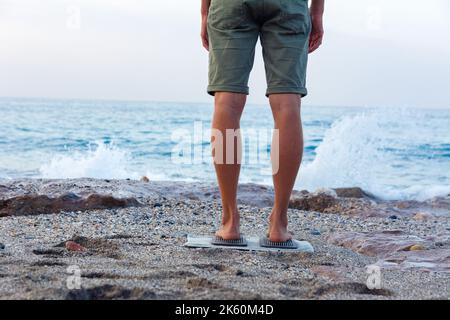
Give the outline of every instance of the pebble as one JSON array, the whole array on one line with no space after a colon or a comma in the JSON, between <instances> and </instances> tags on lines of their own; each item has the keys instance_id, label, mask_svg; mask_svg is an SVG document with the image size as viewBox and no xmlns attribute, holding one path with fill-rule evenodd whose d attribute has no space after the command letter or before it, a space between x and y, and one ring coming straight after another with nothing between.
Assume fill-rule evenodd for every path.
<instances>
[{"instance_id":1,"label":"pebble","mask_svg":"<svg viewBox=\"0 0 450 320\"><path fill-rule=\"evenodd\" d=\"M414 245L410 247L410 251L420 251L425 250L425 247L422 245Z\"/></svg>"},{"instance_id":2,"label":"pebble","mask_svg":"<svg viewBox=\"0 0 450 320\"><path fill-rule=\"evenodd\" d=\"M389 219L394 220L398 219L399 218L395 215L391 215L390 217L389 215Z\"/></svg>"},{"instance_id":3,"label":"pebble","mask_svg":"<svg viewBox=\"0 0 450 320\"><path fill-rule=\"evenodd\" d=\"M348 213L343 209L341 215L329 214L316 215L312 212L298 211L290 209L295 220L291 225L293 233L304 235L317 246L317 254L304 258L306 263L297 265L288 253L281 259L261 253L208 254L203 250L186 250L182 247L186 233L207 234L213 232L214 216L220 215L221 209L220 203L210 202L180 201L181 194L179 199L166 200L162 197L145 199L146 206L111 210L95 210L84 213L79 212L68 215L33 216L1 218L0 228L2 241L6 244L8 252L12 252L11 262L26 254L19 249L26 245L41 243L48 245L60 243L76 233L91 238L101 238L113 234L128 234L137 238L133 240L110 240L114 243L125 243L122 252L124 261L115 261L99 256L92 250L93 255L75 258L82 268L90 268L93 264L112 273L119 272L130 276L130 280L120 280L128 289L136 286L134 277L146 273L145 265L128 263L128 259L137 259L170 271L182 269L197 274L200 270L190 264L201 264L214 263L226 265L232 262L241 261L243 266L230 272L224 272L217 282L241 279L251 275L255 281L242 281L242 292L262 291L270 286L263 281L274 274L280 281L280 286L291 286L281 282L304 273L309 274L308 267L323 263L335 263L337 267L352 270L372 262L370 258L328 245L326 238L330 233L347 231L368 232L385 229L390 225L411 234L424 238L450 231L448 220L438 217L442 224L433 224L434 218L417 224L413 219L405 219L399 212L392 211L383 216L364 218ZM396 298L424 298L444 296L447 292L431 291L436 286L445 290L445 280L441 274L420 273L420 280L415 269L410 272L386 272L385 286L393 289ZM260 234L265 232L271 208L259 209L242 205L243 233L250 234L254 232ZM24 290L18 297L40 297L40 286L53 286L53 283L39 283L39 290L33 289L30 293ZM166 280L170 290L185 292L178 288L179 283L175 280ZM337 290L339 298L361 296L344 290ZM275 290L269 294L262 295L263 298L286 298ZM351 281L361 281L360 275L351 271L349 273ZM432 246L428 244L422 249L416 241L410 250L425 250ZM201 275L207 278L215 275L214 271L203 270ZM285 272L279 270L279 262L288 262ZM44 275L48 268L36 268L36 272ZM24 257L23 262L31 265L36 257L30 256L30 264ZM9 290L0 285L0 295ZM36 239L32 241L24 238L32 234ZM141 244L154 244L147 250ZM438 240L433 240L435 246L439 249ZM397 219L389 218L393 214L398 215ZM418 294L410 288L418 288ZM421 288L417 283L425 283ZM0 255L6 255L1 250ZM310 275L312 280L316 276ZM142 225L145 220L148 224Z\"/></svg>"},{"instance_id":4,"label":"pebble","mask_svg":"<svg viewBox=\"0 0 450 320\"><path fill-rule=\"evenodd\" d=\"M5 249L5 245L2 243L0 243L0 250L4 250Z\"/></svg>"},{"instance_id":5,"label":"pebble","mask_svg":"<svg viewBox=\"0 0 450 320\"><path fill-rule=\"evenodd\" d=\"M65 244L66 249L70 251L80 252L81 251L85 251L86 249L86 248L77 243L73 241L67 241Z\"/></svg>"},{"instance_id":6,"label":"pebble","mask_svg":"<svg viewBox=\"0 0 450 320\"><path fill-rule=\"evenodd\" d=\"M430 214L426 213L418 213L413 216L413 218L414 220L419 221L425 221L431 218L432 216Z\"/></svg>"}]
</instances>

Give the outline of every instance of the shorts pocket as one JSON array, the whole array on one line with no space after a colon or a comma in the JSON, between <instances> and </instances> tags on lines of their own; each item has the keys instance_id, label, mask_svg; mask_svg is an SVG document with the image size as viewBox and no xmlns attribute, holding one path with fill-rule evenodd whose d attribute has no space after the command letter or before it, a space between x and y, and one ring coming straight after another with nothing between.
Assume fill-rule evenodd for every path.
<instances>
[{"instance_id":1,"label":"shorts pocket","mask_svg":"<svg viewBox=\"0 0 450 320\"><path fill-rule=\"evenodd\" d=\"M311 24L309 10L307 0L280 0L280 5L281 11L280 16L279 23L282 28L288 31L288 33L301 34L310 34Z\"/></svg>"},{"instance_id":2,"label":"shorts pocket","mask_svg":"<svg viewBox=\"0 0 450 320\"><path fill-rule=\"evenodd\" d=\"M244 7L244 0L212 0L210 5L209 12L209 16L208 20L211 26L217 29L238 29L244 25L246 18Z\"/></svg>"}]
</instances>

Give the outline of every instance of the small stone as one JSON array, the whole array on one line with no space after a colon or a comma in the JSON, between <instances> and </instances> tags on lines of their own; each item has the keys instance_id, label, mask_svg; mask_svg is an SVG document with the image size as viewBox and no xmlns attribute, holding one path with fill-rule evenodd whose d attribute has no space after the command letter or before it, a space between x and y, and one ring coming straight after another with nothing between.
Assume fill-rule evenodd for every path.
<instances>
[{"instance_id":1,"label":"small stone","mask_svg":"<svg viewBox=\"0 0 450 320\"><path fill-rule=\"evenodd\" d=\"M416 213L413 217L414 220L419 221L425 221L432 217L432 215L428 213L424 213L418 212L420 213Z\"/></svg>"},{"instance_id":2,"label":"small stone","mask_svg":"<svg viewBox=\"0 0 450 320\"><path fill-rule=\"evenodd\" d=\"M70 251L80 252L81 251L85 251L86 249L86 248L77 243L73 241L67 241L65 244L66 249Z\"/></svg>"},{"instance_id":3,"label":"small stone","mask_svg":"<svg viewBox=\"0 0 450 320\"><path fill-rule=\"evenodd\" d=\"M397 220L399 218L395 215L391 215L390 217L389 215L389 219L393 220Z\"/></svg>"},{"instance_id":4,"label":"small stone","mask_svg":"<svg viewBox=\"0 0 450 320\"><path fill-rule=\"evenodd\" d=\"M245 273L241 270L237 270L236 273L237 276L241 276Z\"/></svg>"},{"instance_id":5,"label":"small stone","mask_svg":"<svg viewBox=\"0 0 450 320\"><path fill-rule=\"evenodd\" d=\"M4 250L5 249L5 245L2 243L0 243L0 250Z\"/></svg>"},{"instance_id":6,"label":"small stone","mask_svg":"<svg viewBox=\"0 0 450 320\"><path fill-rule=\"evenodd\" d=\"M140 181L143 182L147 183L151 181L150 180L147 176L142 176L144 177L141 177Z\"/></svg>"},{"instance_id":7,"label":"small stone","mask_svg":"<svg viewBox=\"0 0 450 320\"><path fill-rule=\"evenodd\" d=\"M410 247L410 251L420 251L425 250L425 247L422 245L414 245Z\"/></svg>"},{"instance_id":8,"label":"small stone","mask_svg":"<svg viewBox=\"0 0 450 320\"><path fill-rule=\"evenodd\" d=\"M162 204L158 202L154 203L153 207L162 207Z\"/></svg>"},{"instance_id":9,"label":"small stone","mask_svg":"<svg viewBox=\"0 0 450 320\"><path fill-rule=\"evenodd\" d=\"M315 229L310 232L312 236L313 235L317 235L315 236L321 235L321 232L318 230Z\"/></svg>"}]
</instances>

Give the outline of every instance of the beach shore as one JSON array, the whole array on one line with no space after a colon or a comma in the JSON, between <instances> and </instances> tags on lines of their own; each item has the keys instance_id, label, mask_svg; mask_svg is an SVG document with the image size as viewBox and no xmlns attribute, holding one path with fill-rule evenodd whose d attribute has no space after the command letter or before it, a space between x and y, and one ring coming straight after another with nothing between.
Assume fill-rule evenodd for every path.
<instances>
[{"instance_id":1,"label":"beach shore","mask_svg":"<svg viewBox=\"0 0 450 320\"><path fill-rule=\"evenodd\" d=\"M450 196L424 201L382 201L357 188L322 190L315 193L296 191L293 195L289 214L291 230L297 239L307 240L314 246L315 254L226 251L218 249L189 249L183 246L188 234L214 234L221 212L218 189L214 184L202 183L80 179L54 180L0 180L0 299L449 299L450 247ZM274 192L270 187L246 184L240 186L240 205L242 232L246 235L264 235ZM81 289L67 287L77 274L79 270Z\"/></svg>"}]
</instances>

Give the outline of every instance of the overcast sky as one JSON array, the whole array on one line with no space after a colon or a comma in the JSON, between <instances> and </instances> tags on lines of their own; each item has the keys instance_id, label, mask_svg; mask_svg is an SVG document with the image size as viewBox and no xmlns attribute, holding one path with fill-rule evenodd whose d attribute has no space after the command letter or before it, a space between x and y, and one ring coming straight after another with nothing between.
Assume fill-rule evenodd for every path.
<instances>
[{"instance_id":1,"label":"overcast sky","mask_svg":"<svg viewBox=\"0 0 450 320\"><path fill-rule=\"evenodd\" d=\"M0 96L143 100L184 101L212 101L206 94L207 70L207 53L201 46L199 35L199 0L0 0ZM304 102L311 105L333 105L450 107L450 2L446 0L326 0L325 31L324 46L311 56L308 73L308 87L310 94ZM265 79L259 47L255 65L251 78L251 102L264 103Z\"/></svg>"}]
</instances>

